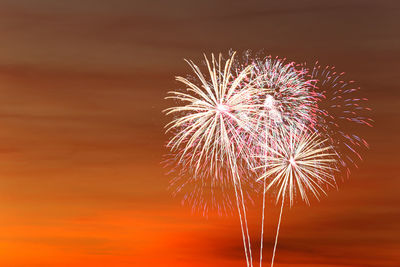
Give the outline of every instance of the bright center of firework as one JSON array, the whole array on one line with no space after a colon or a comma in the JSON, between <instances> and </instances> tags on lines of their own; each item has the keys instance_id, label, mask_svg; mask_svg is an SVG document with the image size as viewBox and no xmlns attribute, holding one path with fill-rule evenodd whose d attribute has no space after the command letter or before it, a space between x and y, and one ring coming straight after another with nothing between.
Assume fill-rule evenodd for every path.
<instances>
[{"instance_id":1,"label":"bright center of firework","mask_svg":"<svg viewBox=\"0 0 400 267\"><path fill-rule=\"evenodd\" d=\"M294 158L293 157L292 155L289 160L289 161L292 166L296 166L296 162Z\"/></svg>"},{"instance_id":2,"label":"bright center of firework","mask_svg":"<svg viewBox=\"0 0 400 267\"><path fill-rule=\"evenodd\" d=\"M221 104L217 104L216 108L217 112L222 112L220 113L227 112L229 111L229 108L225 105Z\"/></svg>"},{"instance_id":3,"label":"bright center of firework","mask_svg":"<svg viewBox=\"0 0 400 267\"><path fill-rule=\"evenodd\" d=\"M264 105L266 109L271 109L275 108L274 105L274 100L273 96L269 95L267 95L265 101L264 100Z\"/></svg>"}]
</instances>

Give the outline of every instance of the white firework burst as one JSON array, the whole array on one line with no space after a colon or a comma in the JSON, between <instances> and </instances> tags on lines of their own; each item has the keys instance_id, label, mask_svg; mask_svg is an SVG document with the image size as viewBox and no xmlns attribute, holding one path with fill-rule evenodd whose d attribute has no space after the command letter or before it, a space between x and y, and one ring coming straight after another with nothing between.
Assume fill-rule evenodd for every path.
<instances>
[{"instance_id":1,"label":"white firework burst","mask_svg":"<svg viewBox=\"0 0 400 267\"><path fill-rule=\"evenodd\" d=\"M187 61L196 76L194 81L181 77L175 78L186 86L185 92L171 91L167 98L177 101L179 105L166 110L166 114L172 114L176 116L167 126L167 132L171 131L175 133L166 146L173 152L180 155L178 165L194 167L194 176L202 178L206 181L209 173L214 174L211 184L219 183L223 184L227 181L232 184L235 191L236 202L241 224L243 241L247 264L252 267L252 261L250 237L247 225L246 212L240 174L240 162L247 162L251 157L248 143L249 135L255 135L250 119L257 111L253 102L256 97L258 90L254 88L248 77L251 73L253 65L247 66L236 75L232 70L235 53L224 62L220 53L217 59L211 54L211 62L205 57L209 80L192 61ZM221 177L221 169L229 170L229 175Z\"/></svg>"},{"instance_id":2,"label":"white firework burst","mask_svg":"<svg viewBox=\"0 0 400 267\"><path fill-rule=\"evenodd\" d=\"M294 62L287 63L283 60L278 58L274 59L268 57L263 59L257 59L253 61L252 78L253 76L255 86L262 92L262 97L259 97L263 109L268 112L268 119L276 124L282 124L297 128L299 124L304 125L313 125L315 118L316 99L311 86L311 81L306 78L306 68L297 68Z\"/></svg>"},{"instance_id":3,"label":"white firework burst","mask_svg":"<svg viewBox=\"0 0 400 267\"><path fill-rule=\"evenodd\" d=\"M276 203L281 199L281 206L271 265L273 267L285 199L288 198L291 206L292 206L296 195L299 193L302 200L309 204L309 193L319 200L320 194L326 194L326 188L335 186L334 174L336 161L331 147L327 143L327 139L321 139L317 132L310 133L308 128L304 126L299 129L286 128L284 127L279 128L275 134L276 138L273 145L266 146L267 153L263 156L267 165L261 166L266 172L258 179L269 179L266 190L276 189Z\"/></svg>"},{"instance_id":4,"label":"white firework burst","mask_svg":"<svg viewBox=\"0 0 400 267\"><path fill-rule=\"evenodd\" d=\"M276 189L277 193L276 202L280 199L284 200L285 196L289 198L290 204L292 206L296 195L300 194L302 200L309 204L309 194L318 199L322 194L326 194L326 187L335 187L334 173L336 169L335 164L337 160L334 159L335 155L328 143L326 139L321 139L317 132L311 133L304 128L299 130L280 128L276 134L277 138L272 146L266 146L268 152L264 158L266 165L259 167L267 169L258 180L265 179L270 179L267 186L266 190Z\"/></svg>"},{"instance_id":5,"label":"white firework burst","mask_svg":"<svg viewBox=\"0 0 400 267\"><path fill-rule=\"evenodd\" d=\"M257 91L250 83L245 82L246 78L251 73L252 66L247 66L237 76L233 76L231 71L234 54L222 64L222 55L220 54L217 60L212 54L211 62L205 57L210 80L209 82L197 66L191 61L187 61L194 72L200 84L193 82L186 78L177 76L176 80L181 82L187 87L185 92L172 91L167 98L178 101L183 104L166 110L166 114L174 114L178 116L167 125L167 132L175 129L176 133L167 145L172 151L181 150L182 159L188 153L192 154L191 162L198 172L205 163L211 170L226 166L235 170L238 158L249 158L249 154L246 150L246 135L253 133L248 117L257 112L251 102Z\"/></svg>"}]
</instances>

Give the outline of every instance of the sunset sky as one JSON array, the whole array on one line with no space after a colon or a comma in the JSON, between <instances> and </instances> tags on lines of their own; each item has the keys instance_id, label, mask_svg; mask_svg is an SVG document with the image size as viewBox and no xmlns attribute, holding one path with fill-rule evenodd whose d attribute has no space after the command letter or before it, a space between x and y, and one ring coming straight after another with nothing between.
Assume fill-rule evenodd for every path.
<instances>
[{"instance_id":1,"label":"sunset sky","mask_svg":"<svg viewBox=\"0 0 400 267\"><path fill-rule=\"evenodd\" d=\"M203 53L265 49L265 53L301 62L333 65L359 84L373 109L374 128L366 128L363 134L372 146L364 155L364 161L351 177L319 202L313 201L310 207L300 204L284 212L275 267L391 267L400 266L400 181L399 177L400 85L399 72L400 50L400 1L363 0L323 1L319 0L247 1L226 0L222 1L151 1L117 0L109 1L81 0L55 1L1 0L0 8L0 267L89 266L246 266L237 214L225 217L195 215L167 190L169 179L160 163L165 150L164 126L168 119L161 112L169 104L163 100L168 90L180 88L173 76L187 74L189 69L183 59L200 60ZM268 202L265 241L265 267L270 260L278 212L278 208ZM258 198L256 205L249 208L250 229L254 246L259 243L260 202Z\"/></svg>"}]
</instances>

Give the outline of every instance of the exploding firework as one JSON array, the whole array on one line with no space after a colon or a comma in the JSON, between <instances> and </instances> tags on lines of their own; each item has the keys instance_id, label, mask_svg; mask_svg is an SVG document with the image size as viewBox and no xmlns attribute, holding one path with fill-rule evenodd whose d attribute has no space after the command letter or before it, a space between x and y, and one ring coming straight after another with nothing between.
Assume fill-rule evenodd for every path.
<instances>
[{"instance_id":1,"label":"exploding firework","mask_svg":"<svg viewBox=\"0 0 400 267\"><path fill-rule=\"evenodd\" d=\"M276 202L281 201L281 207L271 265L273 267L281 220L285 199L289 200L290 206L292 206L296 195L300 195L302 200L309 204L309 194L318 199L322 194L326 194L326 188L334 187L335 183L334 175L335 169L335 161L333 152L326 139L322 139L317 133L310 133L306 126L299 129L286 129L282 126L276 133L276 138L273 146L266 146L268 153L262 157L266 165L258 167L266 170L259 179L269 180L266 190L274 190L276 197Z\"/></svg>"},{"instance_id":2,"label":"exploding firework","mask_svg":"<svg viewBox=\"0 0 400 267\"><path fill-rule=\"evenodd\" d=\"M312 127L315 123L316 115L317 99L313 91L311 82L306 75L306 69L300 67L293 62L287 62L283 59L267 57L257 57L254 60L250 59L250 54L247 50L244 59L244 65L249 64L253 66L250 78L253 87L257 89L257 98L254 104L258 111L257 115L251 117L252 121L252 126L258 134L257 138L249 142L254 155L260 155L257 160L253 161L248 165L257 167L261 164L266 163L265 158L271 153L266 148L275 146L275 141L281 137L275 134L280 128L293 127L291 128L308 127ZM266 197L266 179L264 179L263 190L263 196L260 247L260 267L262 263L263 249L264 220ZM264 164L263 172L269 168L268 164Z\"/></svg>"},{"instance_id":3,"label":"exploding firework","mask_svg":"<svg viewBox=\"0 0 400 267\"><path fill-rule=\"evenodd\" d=\"M259 100L263 102L261 106L271 121L293 127L300 125L309 125L314 123L316 104L317 99L312 89L311 81L306 77L307 69L300 68L293 62L288 63L281 59L268 57L264 59L257 59L253 61L252 78L253 76L255 86L259 91L260 96Z\"/></svg>"},{"instance_id":4,"label":"exploding firework","mask_svg":"<svg viewBox=\"0 0 400 267\"><path fill-rule=\"evenodd\" d=\"M200 179L211 176L211 185L222 185L230 183L234 187L237 206L241 223L243 240L247 264L252 267L252 260L250 242L250 237L248 232L244 197L242 187L242 179L240 169L240 162L250 158L250 152L247 145L248 135L255 134L248 118L258 111L253 106L253 99L258 91L248 81L247 77L251 74L252 65L246 67L236 75L233 75L232 66L235 54L224 62L221 53L217 60L212 54L210 62L206 56L205 58L209 79L201 72L199 67L191 61L187 61L195 74L195 80L191 80L181 77L176 77L177 81L182 82L186 87L186 92L172 91L167 98L177 101L179 105L166 110L166 114L172 114L176 116L167 126L167 131L176 131L167 145L173 153L179 154L178 164L189 168L193 168L194 176L201 183L208 179ZM227 172L222 170L228 170L230 175L220 175Z\"/></svg>"},{"instance_id":5,"label":"exploding firework","mask_svg":"<svg viewBox=\"0 0 400 267\"><path fill-rule=\"evenodd\" d=\"M335 164L334 154L330 145L327 139L323 139L316 133L310 133L304 129L290 129L280 128L275 141L274 146L267 146L266 148L269 152L263 158L267 164L258 168L263 168L267 170L258 180L270 178L266 190L276 189L276 203L280 200L285 201L285 197L289 199L290 206L293 205L296 195L300 195L302 200L309 204L309 194L318 199L322 194L326 194L325 187L335 187L334 171L336 170Z\"/></svg>"},{"instance_id":6,"label":"exploding firework","mask_svg":"<svg viewBox=\"0 0 400 267\"><path fill-rule=\"evenodd\" d=\"M256 112L251 102L256 92L249 83L244 83L246 76L250 74L251 66L246 67L234 78L231 72L231 68L234 55L222 66L222 55L216 60L212 54L212 66L207 58L205 58L211 81L207 80L198 67L192 61L187 61L200 82L200 86L188 79L181 77L175 78L187 87L186 92L172 91L167 99L177 100L182 105L166 109L167 114L177 114L176 118L167 125L167 132L177 130L167 146L173 151L181 150L182 159L189 151L192 155L191 162L198 172L203 164L208 164L209 169L216 171L224 164L233 167L240 157L244 158L249 157L245 140L245 136L251 133L252 128L247 117Z\"/></svg>"}]
</instances>

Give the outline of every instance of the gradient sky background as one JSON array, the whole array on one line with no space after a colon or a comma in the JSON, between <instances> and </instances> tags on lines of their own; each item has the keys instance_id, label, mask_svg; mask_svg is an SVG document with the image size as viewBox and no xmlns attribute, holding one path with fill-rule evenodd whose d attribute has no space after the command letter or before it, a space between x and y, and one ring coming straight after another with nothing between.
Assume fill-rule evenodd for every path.
<instances>
[{"instance_id":1,"label":"gradient sky background","mask_svg":"<svg viewBox=\"0 0 400 267\"><path fill-rule=\"evenodd\" d=\"M331 64L359 83L374 109L375 127L364 132L371 146L360 169L327 198L309 207L302 205L284 213L276 263L276 267L291 266L335 267L344 266L400 266L399 122L400 1L236 1L232 0L218 1L103 1L1 0L0 6L0 266L245 266L238 217L221 218L212 216L207 219L191 212L167 192L168 179L160 165L165 140L163 126L166 121L161 112L167 105L163 98L168 90L178 88L173 76L187 73L188 69L182 58L200 59L203 52L227 52L229 48L241 51L249 48L255 51L263 48L269 54L303 62ZM267 214L265 258L269 262L277 216L277 208L269 208ZM259 234L259 206L254 206L249 215L252 240L257 241Z\"/></svg>"}]
</instances>

